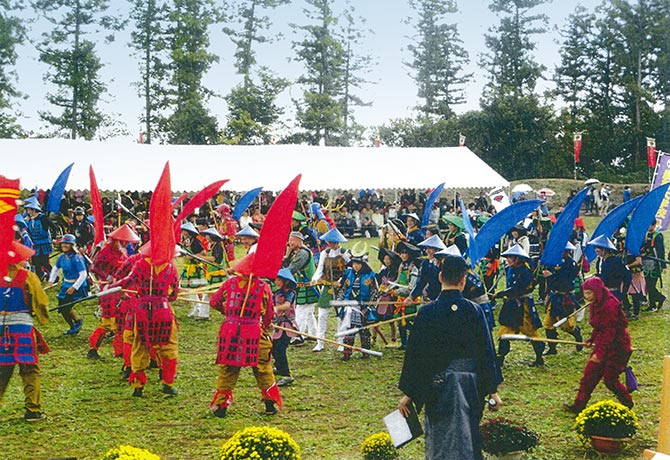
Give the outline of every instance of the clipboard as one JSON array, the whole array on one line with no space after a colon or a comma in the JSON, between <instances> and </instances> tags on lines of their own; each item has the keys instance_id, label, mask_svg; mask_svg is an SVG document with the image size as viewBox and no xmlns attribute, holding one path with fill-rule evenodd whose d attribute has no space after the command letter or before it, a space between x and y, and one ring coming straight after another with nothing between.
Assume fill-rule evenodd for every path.
<instances>
[{"instance_id":1,"label":"clipboard","mask_svg":"<svg viewBox=\"0 0 670 460\"><path fill-rule=\"evenodd\" d=\"M397 409L383 418L385 424L394 445L397 448L401 447L424 434L423 430L414 406L414 404L408 405L410 412L409 416L406 419Z\"/></svg>"}]
</instances>

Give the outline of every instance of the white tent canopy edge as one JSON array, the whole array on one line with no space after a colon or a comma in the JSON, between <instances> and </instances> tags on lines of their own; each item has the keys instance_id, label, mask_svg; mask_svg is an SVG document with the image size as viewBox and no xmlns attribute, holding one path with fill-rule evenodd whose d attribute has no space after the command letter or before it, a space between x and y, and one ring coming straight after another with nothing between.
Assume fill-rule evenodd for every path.
<instances>
[{"instance_id":1,"label":"white tent canopy edge","mask_svg":"<svg viewBox=\"0 0 670 460\"><path fill-rule=\"evenodd\" d=\"M88 168L92 164L100 190L153 190L166 161L170 162L172 189L176 191L197 191L216 180L231 179L224 185L225 189L243 191L262 186L267 190L281 190L298 174L302 174L301 190L432 188L443 182L448 189L508 187L510 183L466 147L432 148L317 147L298 145L226 146L159 145L56 139L29 139L25 140L0 140L1 175L11 178L20 178L22 188L50 188L58 175L69 164L75 162L68 184L67 189L89 189Z\"/></svg>"}]
</instances>

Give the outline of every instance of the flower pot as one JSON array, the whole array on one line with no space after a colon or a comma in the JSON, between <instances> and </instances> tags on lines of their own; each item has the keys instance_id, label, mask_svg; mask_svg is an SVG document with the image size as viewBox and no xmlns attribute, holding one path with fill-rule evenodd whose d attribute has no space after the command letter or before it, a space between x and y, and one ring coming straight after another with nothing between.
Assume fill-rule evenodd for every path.
<instances>
[{"instance_id":1,"label":"flower pot","mask_svg":"<svg viewBox=\"0 0 670 460\"><path fill-rule=\"evenodd\" d=\"M524 451L515 451L513 452L506 453L504 454L500 454L496 455L488 454L488 457L484 457L489 459L490 460L522 460Z\"/></svg>"},{"instance_id":2,"label":"flower pot","mask_svg":"<svg viewBox=\"0 0 670 460\"><path fill-rule=\"evenodd\" d=\"M622 451L624 442L628 438L613 438L593 435L590 437L591 441L591 446L598 452L605 455L613 455L618 453Z\"/></svg>"}]
</instances>

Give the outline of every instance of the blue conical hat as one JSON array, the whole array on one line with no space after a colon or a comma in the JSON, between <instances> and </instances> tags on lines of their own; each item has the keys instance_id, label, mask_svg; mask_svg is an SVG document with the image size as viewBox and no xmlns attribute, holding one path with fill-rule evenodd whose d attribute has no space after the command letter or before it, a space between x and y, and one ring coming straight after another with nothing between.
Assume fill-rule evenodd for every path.
<instances>
[{"instance_id":1,"label":"blue conical hat","mask_svg":"<svg viewBox=\"0 0 670 460\"><path fill-rule=\"evenodd\" d=\"M609 239L605 235L601 235L586 243L592 246L610 250L617 251L617 249Z\"/></svg>"},{"instance_id":2,"label":"blue conical hat","mask_svg":"<svg viewBox=\"0 0 670 460\"><path fill-rule=\"evenodd\" d=\"M502 257L507 257L512 256L521 257L526 259L530 259L529 255L525 252L525 250L518 244L516 244L509 249L501 254Z\"/></svg>"},{"instance_id":3,"label":"blue conical hat","mask_svg":"<svg viewBox=\"0 0 670 460\"><path fill-rule=\"evenodd\" d=\"M441 250L446 249L446 245L443 242L437 235L434 235L429 238L419 243L418 242L418 246L423 247L427 247L434 248L438 250Z\"/></svg>"},{"instance_id":4,"label":"blue conical hat","mask_svg":"<svg viewBox=\"0 0 670 460\"><path fill-rule=\"evenodd\" d=\"M456 245L450 245L450 246L436 253L435 255L447 255L459 257L463 257L459 249Z\"/></svg>"},{"instance_id":5,"label":"blue conical hat","mask_svg":"<svg viewBox=\"0 0 670 460\"><path fill-rule=\"evenodd\" d=\"M213 237L217 238L220 240L224 239L223 238L218 231L213 227L210 227L200 233L202 234L209 235Z\"/></svg>"},{"instance_id":6,"label":"blue conical hat","mask_svg":"<svg viewBox=\"0 0 670 460\"><path fill-rule=\"evenodd\" d=\"M37 211L41 213L42 209L39 203L36 198L32 197L28 199L27 199L24 204L24 209L32 209Z\"/></svg>"},{"instance_id":7,"label":"blue conical hat","mask_svg":"<svg viewBox=\"0 0 670 460\"><path fill-rule=\"evenodd\" d=\"M187 222L184 224L180 226L181 230L183 230L193 234L197 235L200 233L199 232L191 222Z\"/></svg>"},{"instance_id":8,"label":"blue conical hat","mask_svg":"<svg viewBox=\"0 0 670 460\"><path fill-rule=\"evenodd\" d=\"M294 285L295 286L297 286L297 283L293 275L289 269L287 268L283 268L281 269L280 269L277 275L278 278L282 278L288 281Z\"/></svg>"},{"instance_id":9,"label":"blue conical hat","mask_svg":"<svg viewBox=\"0 0 670 460\"><path fill-rule=\"evenodd\" d=\"M322 241L336 243L342 243L348 241L337 228L333 228L318 238Z\"/></svg>"},{"instance_id":10,"label":"blue conical hat","mask_svg":"<svg viewBox=\"0 0 670 460\"><path fill-rule=\"evenodd\" d=\"M235 234L235 236L245 236L259 238L259 234L252 228L248 225L247 225Z\"/></svg>"}]
</instances>

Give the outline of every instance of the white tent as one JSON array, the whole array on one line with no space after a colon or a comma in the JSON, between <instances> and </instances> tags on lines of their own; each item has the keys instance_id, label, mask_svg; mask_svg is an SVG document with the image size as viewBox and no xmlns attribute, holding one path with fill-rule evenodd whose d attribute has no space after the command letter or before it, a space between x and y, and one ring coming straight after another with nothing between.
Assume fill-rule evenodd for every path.
<instances>
[{"instance_id":1,"label":"white tent","mask_svg":"<svg viewBox=\"0 0 670 460\"><path fill-rule=\"evenodd\" d=\"M88 168L92 164L100 190L153 190L166 161L170 162L173 191L196 191L217 180L231 179L223 188L242 191L261 186L268 190L281 190L298 174L302 174L301 190L425 188L432 188L445 181L445 188L478 188L509 187L508 182L466 147L442 148L405 148L319 147L288 145L240 146L143 145L134 143L74 141L61 139L31 139L27 140L0 140L1 175L11 178L20 178L22 188L50 188L58 175L68 164L75 162L68 184L67 189L89 189Z\"/></svg>"}]
</instances>

